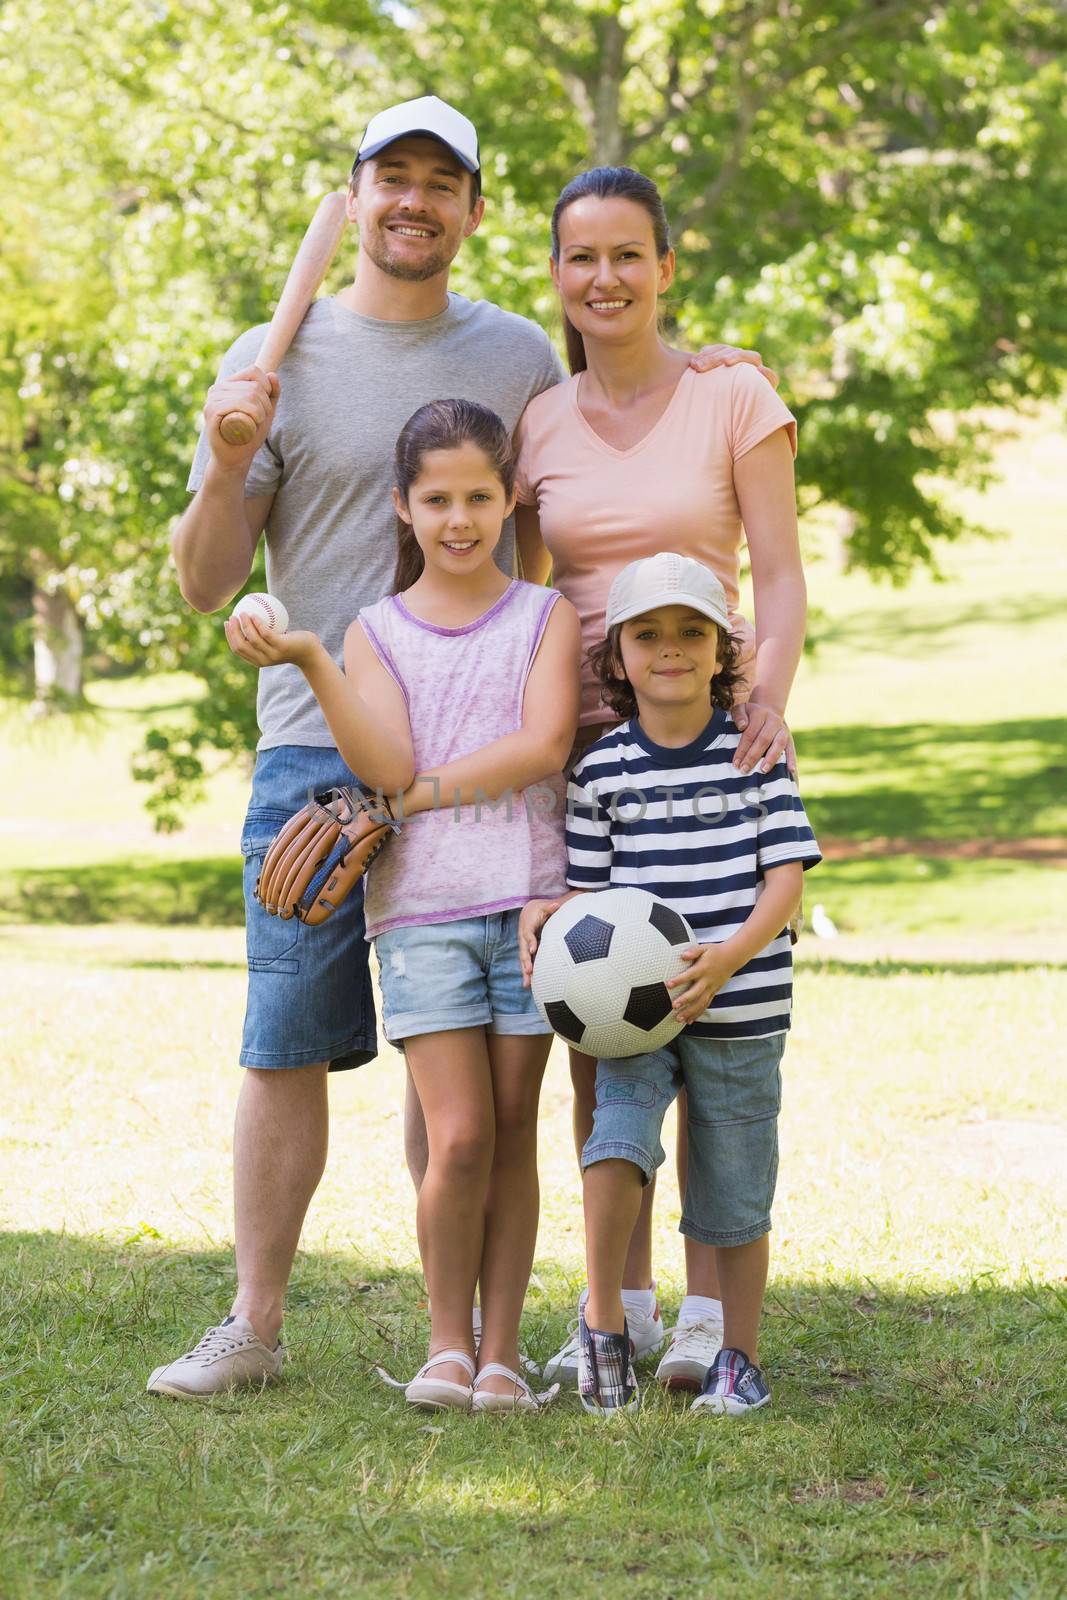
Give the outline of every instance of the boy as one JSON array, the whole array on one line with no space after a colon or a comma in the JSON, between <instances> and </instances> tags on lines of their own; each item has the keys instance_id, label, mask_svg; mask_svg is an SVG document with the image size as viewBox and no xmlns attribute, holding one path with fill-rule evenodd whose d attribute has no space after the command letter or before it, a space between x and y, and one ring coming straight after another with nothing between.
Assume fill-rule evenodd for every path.
<instances>
[{"instance_id":1,"label":"boy","mask_svg":"<svg viewBox=\"0 0 1067 1600\"><path fill-rule=\"evenodd\" d=\"M658 1138L666 1110L684 1083L689 1105L689 1169L681 1232L718 1248L725 1338L692 1409L739 1416L769 1403L769 1391L758 1361L758 1329L767 1273L770 1208L776 1179L780 1065L791 1007L791 948L787 925L800 902L803 871L821 857L784 759L768 773L742 776L730 763L741 734L728 714L738 682L725 593L709 568L669 551L624 567L611 586L606 613L607 638L591 657L607 703L629 720L591 745L570 776L567 822L568 882L576 893L632 884L655 893L687 918L699 942L684 952L691 965L670 984L682 1030L671 1044L650 1054L598 1062L594 1127L582 1155L589 1291L579 1322L579 1390L584 1408L602 1415L636 1408L639 1400L621 1294L627 1244L640 1206L641 1190L665 1158ZM529 983L539 929L561 902L533 901L519 923L524 982Z\"/></svg>"}]
</instances>

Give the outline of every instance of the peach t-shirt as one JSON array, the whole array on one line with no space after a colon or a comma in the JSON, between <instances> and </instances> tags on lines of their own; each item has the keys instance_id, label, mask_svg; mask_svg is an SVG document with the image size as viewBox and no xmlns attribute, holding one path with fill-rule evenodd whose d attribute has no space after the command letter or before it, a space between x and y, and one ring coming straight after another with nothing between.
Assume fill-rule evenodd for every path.
<instances>
[{"instance_id":1,"label":"peach t-shirt","mask_svg":"<svg viewBox=\"0 0 1067 1600\"><path fill-rule=\"evenodd\" d=\"M741 666L751 666L756 645L752 625L737 613L742 522L733 480L733 463L781 426L786 428L795 455L797 422L773 388L751 365L741 364L701 373L687 367L660 419L638 444L622 451L602 440L577 407L578 376L540 394L528 405L518 426L519 456L516 483L519 502L538 505L542 536L552 559L552 582L575 606L581 619L583 652L604 638L605 605L612 578L629 562L669 549L705 562L723 583L736 633L744 642ZM601 701L599 686L583 657L581 724L598 724L614 717Z\"/></svg>"}]
</instances>

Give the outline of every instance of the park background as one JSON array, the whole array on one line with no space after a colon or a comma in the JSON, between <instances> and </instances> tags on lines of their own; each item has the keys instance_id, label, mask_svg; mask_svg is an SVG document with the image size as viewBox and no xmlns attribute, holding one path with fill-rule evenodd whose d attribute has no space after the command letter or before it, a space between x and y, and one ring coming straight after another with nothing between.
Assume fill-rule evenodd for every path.
<instances>
[{"instance_id":1,"label":"park background","mask_svg":"<svg viewBox=\"0 0 1067 1600\"><path fill-rule=\"evenodd\" d=\"M0 1497L0 1591L6 1596L369 1595L1057 1596L1064 1592L1064 1035L1065 683L1062 386L1067 353L1062 5L781 0L555 0L531 14L512 5L9 0L0 7L0 688L0 990L5 1018L0 1332L5 1438ZM810 643L791 704L806 802L828 858L807 884L839 936L800 942L765 1350L776 1406L752 1428L693 1426L677 1402L652 1393L634 1424L598 1431L569 1400L537 1420L409 1416L373 1379L374 1363L414 1371L426 1331L399 1122L401 1064L393 1053L333 1084L332 1160L305 1230L286 1328L293 1356L284 1390L200 1409L148 1400L145 1375L224 1311L230 1283L229 1143L243 987L238 838L254 731L252 677L226 652L219 623L183 606L167 556L205 388L234 333L266 317L317 198L342 182L366 119L384 103L429 91L463 104L481 131L489 214L458 262L453 285L559 327L546 273L547 216L561 184L584 164L626 160L661 182L680 250L670 336L758 346L800 420L799 493L812 608ZM555 1052L543 1100L544 1217L524 1339L541 1359L559 1345L582 1274L565 1063ZM682 1292L676 1199L663 1182L655 1243L667 1321ZM351 276L350 240L328 283Z\"/></svg>"}]
</instances>

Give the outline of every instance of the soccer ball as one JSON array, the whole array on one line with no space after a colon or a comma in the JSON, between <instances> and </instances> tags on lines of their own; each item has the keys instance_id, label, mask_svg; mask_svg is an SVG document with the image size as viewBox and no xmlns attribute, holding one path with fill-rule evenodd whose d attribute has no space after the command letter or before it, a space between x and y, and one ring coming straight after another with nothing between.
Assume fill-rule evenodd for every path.
<instances>
[{"instance_id":1,"label":"soccer ball","mask_svg":"<svg viewBox=\"0 0 1067 1600\"><path fill-rule=\"evenodd\" d=\"M686 919L657 897L640 888L622 887L574 897L563 905L543 926L533 968L532 993L542 1017L566 1042L597 1058L625 1057L657 1049L677 1036L683 1025L672 1011L672 994L665 981L688 970L680 951L696 942Z\"/></svg>"}]
</instances>

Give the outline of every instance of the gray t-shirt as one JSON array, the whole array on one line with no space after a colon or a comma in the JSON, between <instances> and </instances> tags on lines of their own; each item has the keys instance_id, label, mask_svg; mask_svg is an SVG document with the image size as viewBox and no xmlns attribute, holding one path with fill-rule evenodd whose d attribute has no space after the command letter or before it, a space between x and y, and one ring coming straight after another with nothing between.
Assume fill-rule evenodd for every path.
<instances>
[{"instance_id":1,"label":"gray t-shirt","mask_svg":"<svg viewBox=\"0 0 1067 1600\"><path fill-rule=\"evenodd\" d=\"M416 409L431 400L463 397L496 410L511 433L530 399L563 379L562 365L546 334L532 322L487 303L449 294L447 309L431 318L413 322L384 322L352 312L329 296L314 302L280 368L281 393L271 433L255 457L246 482L246 496L275 495L265 533L268 589L286 604L292 629L313 629L340 664L345 631L361 608L373 604L391 591L397 550L395 513L391 501L394 448L402 426ZM333 740L302 672L287 664L259 672L258 709L261 749L286 744L333 746ZM266 329L262 325L240 335L221 362L220 378L254 363ZM210 454L205 436L201 434L187 487L194 492L201 485ZM495 557L509 575L514 563L514 529L510 518Z\"/></svg>"}]
</instances>

